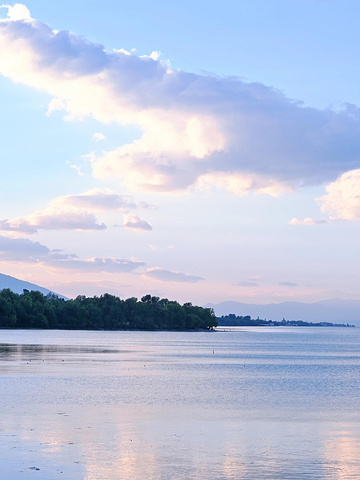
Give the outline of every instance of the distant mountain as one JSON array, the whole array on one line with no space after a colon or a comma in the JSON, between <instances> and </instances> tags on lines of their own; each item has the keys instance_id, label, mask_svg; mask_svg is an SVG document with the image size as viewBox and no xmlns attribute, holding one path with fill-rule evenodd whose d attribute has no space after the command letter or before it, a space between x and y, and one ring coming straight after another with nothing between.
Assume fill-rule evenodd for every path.
<instances>
[{"instance_id":1,"label":"distant mountain","mask_svg":"<svg viewBox=\"0 0 360 480\"><path fill-rule=\"evenodd\" d=\"M54 293L61 298L67 298L63 296L49 290L43 287L18 279L14 277L3 274L0 273L0 290L8 288L15 293L22 294L24 289L31 291L39 291L43 294L46 295L50 293Z\"/></svg>"},{"instance_id":2,"label":"distant mountain","mask_svg":"<svg viewBox=\"0 0 360 480\"><path fill-rule=\"evenodd\" d=\"M287 320L301 320L311 322L350 323L360 327L360 300L332 299L313 303L289 302L285 302L277 304L269 304L263 305L249 304L232 301L228 301L217 304L207 304L206 307L213 308L217 316L227 315L232 313L239 316L250 315L253 319L259 317L263 319L280 321L284 318Z\"/></svg>"}]
</instances>

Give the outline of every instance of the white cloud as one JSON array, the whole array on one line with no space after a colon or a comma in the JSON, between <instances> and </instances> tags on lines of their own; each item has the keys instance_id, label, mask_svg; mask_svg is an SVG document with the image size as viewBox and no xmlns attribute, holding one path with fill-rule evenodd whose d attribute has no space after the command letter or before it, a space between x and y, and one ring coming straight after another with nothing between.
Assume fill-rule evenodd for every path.
<instances>
[{"instance_id":1,"label":"white cloud","mask_svg":"<svg viewBox=\"0 0 360 480\"><path fill-rule=\"evenodd\" d=\"M66 109L66 105L64 101L61 99L57 98L53 98L48 105L47 116L50 116L53 112L57 111L61 111Z\"/></svg>"},{"instance_id":2,"label":"white cloud","mask_svg":"<svg viewBox=\"0 0 360 480\"><path fill-rule=\"evenodd\" d=\"M138 215L132 214L124 214L124 227L130 229L140 230L147 231L152 230L152 226L147 222L139 217Z\"/></svg>"},{"instance_id":3,"label":"white cloud","mask_svg":"<svg viewBox=\"0 0 360 480\"><path fill-rule=\"evenodd\" d=\"M259 194L266 194L275 197L291 192L294 189L285 183L266 178L262 178L258 175L241 174L221 172L205 174L199 177L197 185L203 189L207 189L213 186L217 188L222 189L233 195L241 196L248 195L252 190Z\"/></svg>"},{"instance_id":4,"label":"white cloud","mask_svg":"<svg viewBox=\"0 0 360 480\"><path fill-rule=\"evenodd\" d=\"M290 225L304 225L311 226L319 224L325 224L328 222L324 219L316 220L312 218L308 217L304 219L299 219L295 217L293 217L289 222Z\"/></svg>"},{"instance_id":5,"label":"white cloud","mask_svg":"<svg viewBox=\"0 0 360 480\"><path fill-rule=\"evenodd\" d=\"M93 214L85 212L79 212L61 211L51 207L50 207L42 211L35 212L25 217L20 217L9 220L0 220L0 230L12 232L21 232L30 234L35 233L40 229L45 230L102 230L106 228L105 224L101 223L97 223L95 216Z\"/></svg>"},{"instance_id":6,"label":"white cloud","mask_svg":"<svg viewBox=\"0 0 360 480\"><path fill-rule=\"evenodd\" d=\"M83 171L81 166L80 165L72 164L68 161L67 160L67 164L73 169L77 172L80 177L84 177L86 175Z\"/></svg>"},{"instance_id":7,"label":"white cloud","mask_svg":"<svg viewBox=\"0 0 360 480\"><path fill-rule=\"evenodd\" d=\"M320 203L322 212L330 214L331 218L338 219L344 219L348 220L355 219L360 219L360 169L356 169L344 173L333 182L326 186L326 190L327 194L319 198L318 201Z\"/></svg>"},{"instance_id":8,"label":"white cloud","mask_svg":"<svg viewBox=\"0 0 360 480\"><path fill-rule=\"evenodd\" d=\"M21 4L15 4L14 6L8 5L1 5L0 8L5 8L9 11L7 11L7 16L10 21L27 21L31 20L31 17L30 12L25 5Z\"/></svg>"},{"instance_id":9,"label":"white cloud","mask_svg":"<svg viewBox=\"0 0 360 480\"><path fill-rule=\"evenodd\" d=\"M106 136L102 133L101 132L97 132L93 134L93 139L96 141L101 141L106 140Z\"/></svg>"},{"instance_id":10,"label":"white cloud","mask_svg":"<svg viewBox=\"0 0 360 480\"><path fill-rule=\"evenodd\" d=\"M150 55L149 57L155 61L156 61L160 60L161 56L161 52L159 51L153 51Z\"/></svg>"},{"instance_id":11,"label":"white cloud","mask_svg":"<svg viewBox=\"0 0 360 480\"><path fill-rule=\"evenodd\" d=\"M26 216L9 219L4 219L0 220L0 230L11 232L21 232L29 234L36 233L39 229L48 230L101 230L106 229L106 225L97 221L95 214L112 210L124 212L138 208L138 205L133 201L131 197L118 195L110 190L93 189L83 194L62 196L53 200L47 208L30 214ZM133 228L151 229L150 225L146 222L138 217L134 215L133 224ZM131 223L131 217L129 217L129 223Z\"/></svg>"},{"instance_id":12,"label":"white cloud","mask_svg":"<svg viewBox=\"0 0 360 480\"><path fill-rule=\"evenodd\" d=\"M183 273L178 272L174 272L157 267L153 267L148 269L143 275L150 278L160 281L166 282L173 281L171 282L192 283L196 283L204 279L200 277L191 275L187 275Z\"/></svg>"},{"instance_id":13,"label":"white cloud","mask_svg":"<svg viewBox=\"0 0 360 480\"><path fill-rule=\"evenodd\" d=\"M188 188L192 185L211 184L236 194L244 194L250 190L275 196L300 186L329 182L346 171L360 166L360 109L347 104L341 112L304 107L273 88L257 83L245 83L237 79L196 75L172 69L155 54L140 57L134 51L128 52L121 50L106 52L103 47L67 31L57 31L25 14L26 22L13 20L18 16L9 8L9 18L0 20L0 74L19 82L47 92L55 99L50 103L49 112L60 108L66 111L66 119L73 120L90 116L102 123L115 122L120 126L131 124L138 126L142 133L141 138L128 145L124 145L93 160L92 165L94 175L100 178L119 177L129 188L158 191L170 191Z\"/></svg>"}]
</instances>

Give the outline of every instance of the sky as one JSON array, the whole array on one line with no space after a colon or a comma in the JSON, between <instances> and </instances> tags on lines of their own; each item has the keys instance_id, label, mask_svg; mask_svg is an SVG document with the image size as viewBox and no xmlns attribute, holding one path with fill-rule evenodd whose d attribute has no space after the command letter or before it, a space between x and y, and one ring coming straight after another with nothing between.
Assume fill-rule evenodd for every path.
<instances>
[{"instance_id":1,"label":"sky","mask_svg":"<svg viewBox=\"0 0 360 480\"><path fill-rule=\"evenodd\" d=\"M30 0L23 4L4 4L0 9L0 150L1 154L0 199L0 272L43 286L66 296L114 294L124 298L148 294L201 305L229 300L260 304L287 301L313 302L333 298L360 299L359 221L360 215L360 148L359 31L360 3L354 0L224 0L220 2L197 0L179 2L134 0L84 0L55 2Z\"/></svg>"}]
</instances>

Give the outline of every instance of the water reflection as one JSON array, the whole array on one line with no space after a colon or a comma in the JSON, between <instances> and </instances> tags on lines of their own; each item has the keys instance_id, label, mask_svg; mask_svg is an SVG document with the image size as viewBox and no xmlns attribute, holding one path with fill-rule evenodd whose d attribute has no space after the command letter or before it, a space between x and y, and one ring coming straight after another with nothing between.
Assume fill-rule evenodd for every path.
<instances>
[{"instance_id":1,"label":"water reflection","mask_svg":"<svg viewBox=\"0 0 360 480\"><path fill-rule=\"evenodd\" d=\"M305 356L305 364L291 363L291 350L301 351L301 340L296 332L287 346L281 343L277 334L264 333L266 340L256 331L253 342L248 331L246 338L229 334L206 335L173 333L144 334L139 332L113 333L61 333L63 344L49 332L38 341L22 332L27 342L0 343L0 460L5 480L27 479L36 471L37 480L54 480L60 477L70 480L143 480L192 480L292 480L348 480L357 478L360 467L360 420L357 400L360 362L359 345L331 335L327 348L321 339L321 363L315 363L313 355ZM313 337L304 344L314 349ZM261 353L261 343L266 345Z\"/></svg>"},{"instance_id":2,"label":"water reflection","mask_svg":"<svg viewBox=\"0 0 360 480\"><path fill-rule=\"evenodd\" d=\"M47 358L61 354L75 354L86 353L90 354L105 353L120 353L120 350L112 349L105 349L100 347L82 346L60 345L50 345L28 344L6 344L0 343L0 360L7 361L12 361L17 359L34 360ZM122 353L127 353L123 351Z\"/></svg>"},{"instance_id":3,"label":"water reflection","mask_svg":"<svg viewBox=\"0 0 360 480\"><path fill-rule=\"evenodd\" d=\"M287 423L280 425L269 422L234 422L225 416L214 421L206 417L198 409L198 415L190 421L185 411L176 412L172 410L164 411L154 408L133 408L85 410L69 408L66 413L49 411L15 418L8 413L2 419L2 429L0 433L0 455L6 441L13 450L13 464L17 465L19 451L26 460L17 473L26 473L26 466L36 465L40 472L38 478L49 480L55 479L61 470L67 480L111 480L119 478L123 480L145 479L154 480L160 479L255 480L261 479L278 480L319 479L345 480L358 479L360 453L359 432L349 425L316 425L305 423L297 424L295 436L292 424ZM21 432L15 437L4 436L4 432ZM14 476L10 479L24 478Z\"/></svg>"},{"instance_id":4,"label":"water reflection","mask_svg":"<svg viewBox=\"0 0 360 480\"><path fill-rule=\"evenodd\" d=\"M359 430L355 431L347 425L342 425L340 429L330 432L325 445L325 457L328 464L333 466L337 473L337 480L342 480L359 479L359 464L358 460L360 457L360 434Z\"/></svg>"}]
</instances>

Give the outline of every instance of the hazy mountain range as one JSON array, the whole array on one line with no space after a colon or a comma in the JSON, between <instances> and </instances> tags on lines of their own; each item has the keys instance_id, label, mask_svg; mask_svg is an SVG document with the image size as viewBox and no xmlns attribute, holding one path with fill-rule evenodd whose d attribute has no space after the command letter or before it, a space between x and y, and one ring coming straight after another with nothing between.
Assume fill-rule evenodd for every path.
<instances>
[{"instance_id":1,"label":"hazy mountain range","mask_svg":"<svg viewBox=\"0 0 360 480\"><path fill-rule=\"evenodd\" d=\"M208 304L205 306L213 308L217 316L227 315L231 313L240 316L250 315L253 319L259 317L263 319L280 321L284 318L287 320L301 320L309 322L320 322L345 323L354 324L360 327L360 300L333 299L312 303L290 302L285 302L277 304L269 304L263 305L249 304L232 301L228 301L217 304Z\"/></svg>"},{"instance_id":2,"label":"hazy mountain range","mask_svg":"<svg viewBox=\"0 0 360 480\"><path fill-rule=\"evenodd\" d=\"M32 283L21 280L14 277L3 274L0 273L0 290L8 288L15 293L22 294L24 289L26 289L30 291L34 290L35 291L39 291L43 294L46 295L50 293L54 293L61 298L67 298L50 290Z\"/></svg>"}]
</instances>

